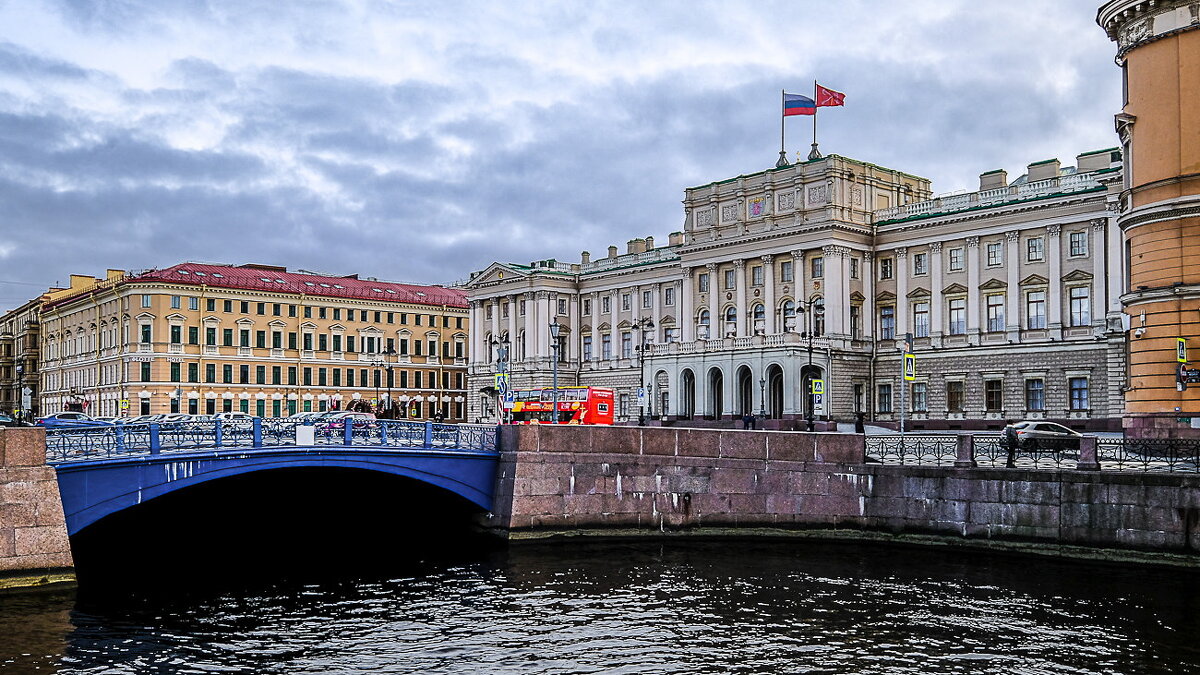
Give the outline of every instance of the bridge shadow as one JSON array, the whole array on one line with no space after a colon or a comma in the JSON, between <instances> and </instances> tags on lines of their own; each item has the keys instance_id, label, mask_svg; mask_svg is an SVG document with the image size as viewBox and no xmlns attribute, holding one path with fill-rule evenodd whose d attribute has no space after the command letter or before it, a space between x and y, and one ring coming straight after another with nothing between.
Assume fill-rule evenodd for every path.
<instances>
[{"instance_id":1,"label":"bridge shadow","mask_svg":"<svg viewBox=\"0 0 1200 675\"><path fill-rule=\"evenodd\" d=\"M482 509L461 496L417 480L373 471L327 467L278 469L237 475L197 484L106 516L71 536L81 593L139 586L166 590L280 579L325 579L346 575L393 573L408 565L485 550L498 544L477 525Z\"/></svg>"}]
</instances>

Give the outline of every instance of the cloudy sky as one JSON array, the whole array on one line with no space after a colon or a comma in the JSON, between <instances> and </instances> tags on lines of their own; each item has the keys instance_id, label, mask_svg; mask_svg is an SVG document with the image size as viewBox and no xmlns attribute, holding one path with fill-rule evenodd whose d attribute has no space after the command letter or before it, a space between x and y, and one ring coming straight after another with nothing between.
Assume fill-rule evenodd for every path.
<instances>
[{"instance_id":1,"label":"cloudy sky","mask_svg":"<svg viewBox=\"0 0 1200 675\"><path fill-rule=\"evenodd\" d=\"M1111 117L1121 104L1113 46L1094 22L1097 0L1001 0L709 2L696 1L414 2L375 0L0 0L0 309L8 309L73 273L103 275L105 268L142 269L184 261L261 262L320 271L431 283L454 282L493 260L578 259L579 252L681 229L683 188L769 168L779 155L779 90L810 91L813 79L847 94L847 107L821 110L821 149L930 177L936 193L974 187L980 172L1003 167L1015 178L1029 162L1058 156L1067 166L1078 152L1115 146ZM810 143L807 118L791 118L787 148L793 157Z\"/></svg>"}]
</instances>

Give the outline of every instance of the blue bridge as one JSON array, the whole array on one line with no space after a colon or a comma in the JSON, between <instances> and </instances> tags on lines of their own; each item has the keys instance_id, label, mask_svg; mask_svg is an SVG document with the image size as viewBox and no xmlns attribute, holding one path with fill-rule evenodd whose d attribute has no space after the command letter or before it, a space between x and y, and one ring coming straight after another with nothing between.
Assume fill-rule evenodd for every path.
<instances>
[{"instance_id":1,"label":"blue bridge","mask_svg":"<svg viewBox=\"0 0 1200 675\"><path fill-rule=\"evenodd\" d=\"M251 421L214 421L92 427L68 427L47 429L47 460L57 471L68 532L71 536L110 514L201 483L246 473L279 469L317 467L356 469L386 473L425 482L460 496L484 510L490 510L498 457L495 426L382 420L309 426L287 419L258 419Z\"/></svg>"}]
</instances>

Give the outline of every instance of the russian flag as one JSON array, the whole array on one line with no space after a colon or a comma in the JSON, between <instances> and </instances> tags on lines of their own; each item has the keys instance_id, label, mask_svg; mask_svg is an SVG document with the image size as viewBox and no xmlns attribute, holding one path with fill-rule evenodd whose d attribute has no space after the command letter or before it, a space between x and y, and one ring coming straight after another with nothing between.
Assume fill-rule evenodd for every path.
<instances>
[{"instance_id":1,"label":"russian flag","mask_svg":"<svg viewBox=\"0 0 1200 675\"><path fill-rule=\"evenodd\" d=\"M783 116L802 115L816 115L816 104L813 99L800 95L785 93L783 97Z\"/></svg>"}]
</instances>

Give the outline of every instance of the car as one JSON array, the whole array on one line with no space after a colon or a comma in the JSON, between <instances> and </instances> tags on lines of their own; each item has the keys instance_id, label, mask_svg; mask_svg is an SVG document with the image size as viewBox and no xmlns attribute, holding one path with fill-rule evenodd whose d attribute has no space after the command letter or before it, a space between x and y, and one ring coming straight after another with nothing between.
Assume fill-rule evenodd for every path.
<instances>
[{"instance_id":1,"label":"car","mask_svg":"<svg viewBox=\"0 0 1200 675\"><path fill-rule=\"evenodd\" d=\"M257 417L248 413L232 411L230 412L220 412L212 416L212 419L217 420L229 421L234 420L253 421Z\"/></svg>"},{"instance_id":2,"label":"car","mask_svg":"<svg viewBox=\"0 0 1200 675\"><path fill-rule=\"evenodd\" d=\"M0 413L0 427L8 427L25 426L25 423L19 419L6 413Z\"/></svg>"},{"instance_id":3,"label":"car","mask_svg":"<svg viewBox=\"0 0 1200 675\"><path fill-rule=\"evenodd\" d=\"M340 430L344 428L345 420L350 419L353 428L356 429L374 428L377 424L375 415L371 413L359 412L337 411L320 418L317 422L319 428L325 431L329 431Z\"/></svg>"},{"instance_id":4,"label":"car","mask_svg":"<svg viewBox=\"0 0 1200 675\"><path fill-rule=\"evenodd\" d=\"M61 427L74 427L107 426L112 424L96 420L85 413L70 411L66 411L41 417L35 420L35 425L46 428Z\"/></svg>"},{"instance_id":5,"label":"car","mask_svg":"<svg viewBox=\"0 0 1200 675\"><path fill-rule=\"evenodd\" d=\"M1000 442L1001 447L1006 449L1033 450L1048 450L1079 449L1082 434L1058 423L1036 420L1029 420L1011 424L1005 427Z\"/></svg>"},{"instance_id":6,"label":"car","mask_svg":"<svg viewBox=\"0 0 1200 675\"><path fill-rule=\"evenodd\" d=\"M125 421L124 418L117 417L113 416L98 416L93 418L94 421L107 423L112 424L121 423Z\"/></svg>"}]
</instances>

